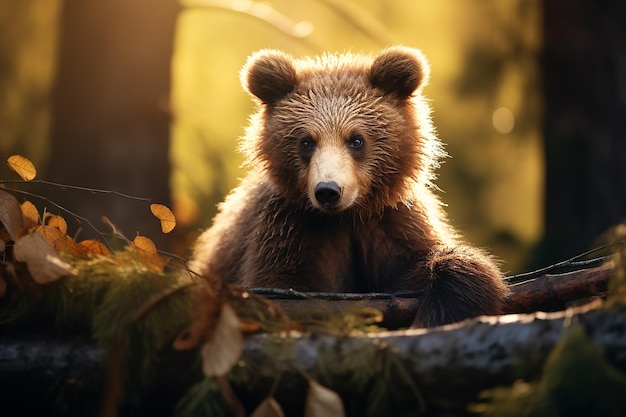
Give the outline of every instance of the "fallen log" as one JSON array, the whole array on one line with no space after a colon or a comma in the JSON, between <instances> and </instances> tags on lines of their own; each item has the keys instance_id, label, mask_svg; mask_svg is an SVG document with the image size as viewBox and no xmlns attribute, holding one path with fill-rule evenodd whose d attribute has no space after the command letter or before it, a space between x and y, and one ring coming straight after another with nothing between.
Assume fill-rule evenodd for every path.
<instances>
[{"instance_id":1,"label":"fallen log","mask_svg":"<svg viewBox=\"0 0 626 417\"><path fill-rule=\"evenodd\" d=\"M302 404L305 385L293 381L303 380L302 374L320 378L343 396L351 415L357 415L363 411L346 381L357 370L350 367L369 366L354 359L358 355L366 355L386 351L398 358L403 369L426 399L429 407L458 407L473 399L482 390L512 383L519 379L530 380L537 378L547 357L569 327L579 325L584 327L593 345L601 349L607 362L618 369L626 372L626 308L609 309L584 307L553 313L515 314L496 317L484 317L434 329L419 329L347 336L308 334L293 336L262 334L248 337L245 342L242 360L234 370L257 369L253 383L247 382L242 386L234 385L244 404L252 408L267 394L278 377L284 382L279 385L276 396L286 410ZM28 397L34 396L32 389L44 381L59 380L76 382L88 374L103 370L105 355L101 349L84 341L16 339L0 341L0 389L10 405L11 392L27 389ZM160 362L169 368L157 374L169 376L156 385L163 387L171 386L172 376L178 374L177 387L190 386L193 380L180 381L182 357L188 362L189 354L168 350L169 359ZM171 393L161 391L151 399L150 408L166 402L170 407L176 402Z\"/></svg>"}]
</instances>

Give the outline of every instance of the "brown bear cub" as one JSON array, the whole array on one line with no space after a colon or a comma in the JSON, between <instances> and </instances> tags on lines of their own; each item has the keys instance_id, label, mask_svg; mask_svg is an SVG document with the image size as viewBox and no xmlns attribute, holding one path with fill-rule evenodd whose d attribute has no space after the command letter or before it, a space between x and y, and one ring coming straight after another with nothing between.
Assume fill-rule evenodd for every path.
<instances>
[{"instance_id":1,"label":"brown bear cub","mask_svg":"<svg viewBox=\"0 0 626 417\"><path fill-rule=\"evenodd\" d=\"M258 111L253 115L242 144L250 171L239 186L223 202L212 226L198 238L190 268L201 274L211 272L227 281L250 287L292 288L301 291L342 292L393 292L403 290L417 290L423 293L414 326L435 326L485 314L499 314L508 292L497 264L485 252L462 243L448 222L433 188L434 169L444 153L431 125L429 105L421 93L429 75L429 66L420 51L405 47L391 47L372 57L352 54L326 55L312 59L297 59L275 50L265 50L252 55L242 71L242 82L245 89L258 100Z\"/></svg>"}]
</instances>

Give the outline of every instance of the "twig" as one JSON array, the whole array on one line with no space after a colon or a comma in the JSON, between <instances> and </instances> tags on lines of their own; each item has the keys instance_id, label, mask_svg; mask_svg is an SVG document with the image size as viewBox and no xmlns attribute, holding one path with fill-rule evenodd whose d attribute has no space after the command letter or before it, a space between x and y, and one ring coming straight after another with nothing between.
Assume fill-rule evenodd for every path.
<instances>
[{"instance_id":1,"label":"twig","mask_svg":"<svg viewBox=\"0 0 626 417\"><path fill-rule=\"evenodd\" d=\"M105 234L92 224L90 220L84 217L77 214L48 198L44 196L42 196L25 191L16 189L8 190L14 192L42 200L50 204L73 217L74 219L79 225L84 223L88 226L97 234L99 238L107 248L109 251L113 252L113 248L105 237Z\"/></svg>"},{"instance_id":2,"label":"twig","mask_svg":"<svg viewBox=\"0 0 626 417\"><path fill-rule=\"evenodd\" d=\"M21 184L25 185L32 184L39 184L52 186L57 187L63 190L69 189L88 192L94 194L109 194L129 199L147 202L151 202L151 199L147 197L140 197L127 194L123 193L113 190L105 190L79 186L63 184L56 183L44 180L33 180L29 181L19 180L0 180L0 184ZM12 191L19 191L14 189Z\"/></svg>"},{"instance_id":3,"label":"twig","mask_svg":"<svg viewBox=\"0 0 626 417\"><path fill-rule=\"evenodd\" d=\"M421 296L424 291L403 291L392 293L379 293L375 292L365 293L339 293L317 292L302 292L291 289L263 288L250 288L249 291L255 294L264 296L271 299L302 299L336 301L349 301L372 300L381 300L399 298L412 298Z\"/></svg>"},{"instance_id":4,"label":"twig","mask_svg":"<svg viewBox=\"0 0 626 417\"><path fill-rule=\"evenodd\" d=\"M530 272L513 275L505 278L505 282L509 285L531 280L545 274L550 273L568 272L569 270L595 267L605 262L610 256L604 256L588 260L579 260L589 255L614 246L625 243L626 241L619 241L604 245L603 245L585 252L563 261Z\"/></svg>"}]
</instances>

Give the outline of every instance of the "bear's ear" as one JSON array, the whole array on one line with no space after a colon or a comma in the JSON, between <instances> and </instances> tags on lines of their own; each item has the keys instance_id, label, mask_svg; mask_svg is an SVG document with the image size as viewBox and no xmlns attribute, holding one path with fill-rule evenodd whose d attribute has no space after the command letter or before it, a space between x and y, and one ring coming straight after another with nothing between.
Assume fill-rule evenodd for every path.
<instances>
[{"instance_id":1,"label":"bear's ear","mask_svg":"<svg viewBox=\"0 0 626 417\"><path fill-rule=\"evenodd\" d=\"M429 66L425 57L419 50L400 46L396 46L381 51L375 58L370 70L370 81L373 86L381 89L387 94L395 94L400 98L407 98L417 90L426 85L429 77Z\"/></svg>"},{"instance_id":2,"label":"bear's ear","mask_svg":"<svg viewBox=\"0 0 626 417\"><path fill-rule=\"evenodd\" d=\"M273 105L279 100L294 90L297 82L297 76L292 57L286 54L276 50L262 50L250 56L246 64L241 71L241 82L246 91L260 99L264 104Z\"/></svg>"}]
</instances>

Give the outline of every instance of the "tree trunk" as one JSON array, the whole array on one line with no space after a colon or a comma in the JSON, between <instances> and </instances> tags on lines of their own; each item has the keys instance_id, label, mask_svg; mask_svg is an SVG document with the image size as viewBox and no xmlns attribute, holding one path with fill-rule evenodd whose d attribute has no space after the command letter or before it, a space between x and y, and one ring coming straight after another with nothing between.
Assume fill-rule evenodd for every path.
<instances>
[{"instance_id":1,"label":"tree trunk","mask_svg":"<svg viewBox=\"0 0 626 417\"><path fill-rule=\"evenodd\" d=\"M133 195L151 198L155 202L169 204L169 111L170 67L176 18L179 10L177 0L158 1L144 0L123 1L68 0L63 3L58 72L54 94L50 165L45 179L62 183L118 191ZM138 205L129 200L109 195L102 197L70 191L55 191L54 200L74 212L95 222L105 215L131 239L138 231L162 243L158 222L152 217L146 205Z\"/></svg>"},{"instance_id":2,"label":"tree trunk","mask_svg":"<svg viewBox=\"0 0 626 417\"><path fill-rule=\"evenodd\" d=\"M538 250L536 262L546 264L568 258L590 248L596 239L611 226L626 220L626 187L624 181L626 170L626 142L624 138L624 121L626 114L626 9L621 2L598 2L591 0L550 0L544 2L544 20L543 87L545 95L544 123L546 180L545 197L545 238Z\"/></svg>"}]
</instances>

